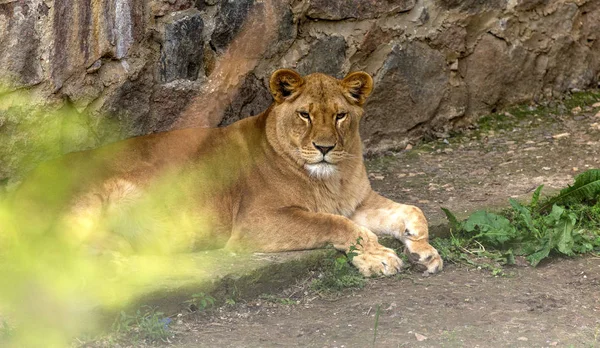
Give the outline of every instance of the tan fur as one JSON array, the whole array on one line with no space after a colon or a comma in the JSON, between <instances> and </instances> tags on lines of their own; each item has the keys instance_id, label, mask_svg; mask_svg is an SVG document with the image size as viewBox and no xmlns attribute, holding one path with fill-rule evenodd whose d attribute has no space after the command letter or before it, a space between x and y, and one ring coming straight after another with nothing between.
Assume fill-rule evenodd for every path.
<instances>
[{"instance_id":1,"label":"tan fur","mask_svg":"<svg viewBox=\"0 0 600 348\"><path fill-rule=\"evenodd\" d=\"M164 214L187 214L198 227L189 237L189 246L194 248L225 247L234 250L250 250L268 252L320 248L329 244L345 252L361 238L358 254L352 261L363 274L395 274L401 270L402 262L393 251L380 245L376 234L389 234L405 243L410 260L425 266L432 273L442 270L443 263L437 252L428 242L427 220L418 208L393 202L372 191L363 162L359 126L363 111L362 106L374 86L368 74L359 71L340 80L318 73L302 77L292 70L278 70L272 76L269 86L276 102L262 114L242 120L226 128L214 129L188 129L134 138L97 150L71 154L49 166L69 167L68 180L78 183L68 191L72 196L67 213L71 220L88 225L103 214L115 214L125 212L154 187L167 181L171 192L178 194L178 206L165 205ZM24 184L23 196L36 197L44 194L34 191L36 186ZM158 210L150 218L160 223L163 210ZM128 235L144 235L141 231L126 231ZM35 176L44 176L48 169L40 169Z\"/></svg>"}]
</instances>

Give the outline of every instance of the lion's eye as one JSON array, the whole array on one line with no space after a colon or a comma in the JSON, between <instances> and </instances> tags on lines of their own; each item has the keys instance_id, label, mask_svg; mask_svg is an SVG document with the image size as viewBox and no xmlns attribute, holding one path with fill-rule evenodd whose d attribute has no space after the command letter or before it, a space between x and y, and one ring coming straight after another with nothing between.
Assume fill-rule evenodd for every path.
<instances>
[{"instance_id":1,"label":"lion's eye","mask_svg":"<svg viewBox=\"0 0 600 348\"><path fill-rule=\"evenodd\" d=\"M300 111L299 110L298 115L302 118L308 120L310 119L310 117L308 112Z\"/></svg>"},{"instance_id":2,"label":"lion's eye","mask_svg":"<svg viewBox=\"0 0 600 348\"><path fill-rule=\"evenodd\" d=\"M345 112L341 112L336 115L336 120L340 120L344 119L347 115L347 113Z\"/></svg>"}]
</instances>

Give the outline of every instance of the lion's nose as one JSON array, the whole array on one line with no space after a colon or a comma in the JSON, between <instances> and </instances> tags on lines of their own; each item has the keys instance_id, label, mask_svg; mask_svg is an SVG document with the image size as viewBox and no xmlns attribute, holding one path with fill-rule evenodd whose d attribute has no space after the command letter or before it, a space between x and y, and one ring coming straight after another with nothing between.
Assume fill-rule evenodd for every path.
<instances>
[{"instance_id":1,"label":"lion's nose","mask_svg":"<svg viewBox=\"0 0 600 348\"><path fill-rule=\"evenodd\" d=\"M317 144L313 142L313 146L317 149L324 155L331 151L335 146L336 145L331 146L321 145L317 145Z\"/></svg>"}]
</instances>

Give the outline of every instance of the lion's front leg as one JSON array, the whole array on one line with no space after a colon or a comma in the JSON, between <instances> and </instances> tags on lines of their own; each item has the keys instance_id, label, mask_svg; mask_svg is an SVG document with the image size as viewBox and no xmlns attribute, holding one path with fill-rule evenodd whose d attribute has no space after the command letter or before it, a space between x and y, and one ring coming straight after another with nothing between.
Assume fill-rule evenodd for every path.
<instances>
[{"instance_id":1,"label":"lion's front leg","mask_svg":"<svg viewBox=\"0 0 600 348\"><path fill-rule=\"evenodd\" d=\"M443 262L436 249L431 246L428 241L428 226L427 221L422 211L418 208L414 206L400 204L383 197L372 191L367 198L355 212L351 218L357 224L365 227L378 234L389 235L393 236L403 242L406 247L406 252L411 262L419 264L425 267L429 273L435 273L443 269Z\"/></svg>"},{"instance_id":2,"label":"lion's front leg","mask_svg":"<svg viewBox=\"0 0 600 348\"><path fill-rule=\"evenodd\" d=\"M236 224L232 236L228 242L226 248L235 250L242 249L254 251L273 252L322 248L329 244L333 245L336 249L347 253L352 250L358 254L351 261L363 275L367 276L380 274L391 275L398 273L402 267L402 261L393 250L379 244L377 235L372 232L367 228L360 226L345 217L337 215L311 212L297 208L290 207L271 212L265 211L254 214L249 214L250 218L242 219Z\"/></svg>"}]
</instances>

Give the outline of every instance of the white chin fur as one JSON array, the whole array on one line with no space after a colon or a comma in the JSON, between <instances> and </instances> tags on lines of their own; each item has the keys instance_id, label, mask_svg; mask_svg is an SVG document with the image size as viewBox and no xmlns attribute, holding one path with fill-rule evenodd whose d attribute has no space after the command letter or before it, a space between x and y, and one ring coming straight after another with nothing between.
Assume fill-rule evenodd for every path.
<instances>
[{"instance_id":1,"label":"white chin fur","mask_svg":"<svg viewBox=\"0 0 600 348\"><path fill-rule=\"evenodd\" d=\"M335 165L327 163L319 163L315 164L305 164L305 168L308 172L311 177L319 178L320 179L327 178L333 175L337 170Z\"/></svg>"}]
</instances>

